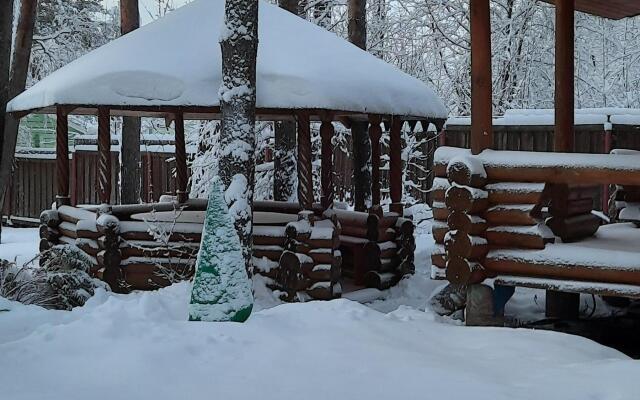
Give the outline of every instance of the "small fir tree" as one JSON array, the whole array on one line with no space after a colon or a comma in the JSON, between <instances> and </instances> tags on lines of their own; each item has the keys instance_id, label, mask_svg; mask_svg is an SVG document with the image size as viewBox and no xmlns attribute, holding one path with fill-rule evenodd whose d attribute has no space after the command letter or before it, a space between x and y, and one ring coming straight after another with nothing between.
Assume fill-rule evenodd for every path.
<instances>
[{"instance_id":1,"label":"small fir tree","mask_svg":"<svg viewBox=\"0 0 640 400\"><path fill-rule=\"evenodd\" d=\"M197 268L194 280L189 310L189 321L224 321L243 322L247 320L253 307L253 299L251 283L248 277L239 237L234 226L234 220L230 214L222 192L219 179L215 178L212 184L208 202L202 239L197 261Z\"/></svg>"}]
</instances>

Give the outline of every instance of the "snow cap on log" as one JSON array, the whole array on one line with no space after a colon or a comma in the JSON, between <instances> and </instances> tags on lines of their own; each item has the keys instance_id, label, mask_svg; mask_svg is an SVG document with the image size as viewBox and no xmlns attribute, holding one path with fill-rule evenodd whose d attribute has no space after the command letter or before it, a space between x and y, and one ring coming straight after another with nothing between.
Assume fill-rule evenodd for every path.
<instances>
[{"instance_id":1,"label":"snow cap on log","mask_svg":"<svg viewBox=\"0 0 640 400\"><path fill-rule=\"evenodd\" d=\"M479 188L484 187L487 179L487 174L483 165L482 161L478 158L470 156L457 156L450 160L447 167L447 175L450 181L461 185Z\"/></svg>"}]
</instances>

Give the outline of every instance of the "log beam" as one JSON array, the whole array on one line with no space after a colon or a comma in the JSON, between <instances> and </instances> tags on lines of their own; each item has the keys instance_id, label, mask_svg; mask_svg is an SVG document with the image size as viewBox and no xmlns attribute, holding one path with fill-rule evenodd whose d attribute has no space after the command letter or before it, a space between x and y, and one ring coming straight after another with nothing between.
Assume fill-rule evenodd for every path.
<instances>
[{"instance_id":1,"label":"log beam","mask_svg":"<svg viewBox=\"0 0 640 400\"><path fill-rule=\"evenodd\" d=\"M321 192L322 190L321 203L324 210L333 208L334 197L333 172L333 150L331 141L334 135L335 131L332 121L331 116L327 115L323 115L322 121L320 129L321 143Z\"/></svg>"},{"instance_id":2,"label":"log beam","mask_svg":"<svg viewBox=\"0 0 640 400\"><path fill-rule=\"evenodd\" d=\"M471 98L471 149L473 154L478 154L482 151L492 147L493 141L492 118L492 79L491 56L491 36L489 0L470 0L471 59L471 79L472 83Z\"/></svg>"},{"instance_id":3,"label":"log beam","mask_svg":"<svg viewBox=\"0 0 640 400\"><path fill-rule=\"evenodd\" d=\"M296 115L297 119L298 135L297 146L298 144L298 158L297 162L298 180L298 186L297 190L299 203L302 208L306 210L312 210L314 198L313 193L312 158L312 152L309 114L301 112Z\"/></svg>"},{"instance_id":4,"label":"log beam","mask_svg":"<svg viewBox=\"0 0 640 400\"><path fill-rule=\"evenodd\" d=\"M188 186L188 175L187 160L184 125L184 116L182 112L175 114L174 125L175 123L175 145L176 167L176 192L178 203L185 203L188 199L187 184Z\"/></svg>"},{"instance_id":5,"label":"log beam","mask_svg":"<svg viewBox=\"0 0 640 400\"><path fill-rule=\"evenodd\" d=\"M69 185L70 181L68 135L68 115L64 109L60 107L57 107L56 114L56 185L57 189L56 198L56 202L58 206L66 205L70 205L70 194Z\"/></svg>"},{"instance_id":6,"label":"log beam","mask_svg":"<svg viewBox=\"0 0 640 400\"><path fill-rule=\"evenodd\" d=\"M574 0L556 0L556 26L555 39L556 45L555 80L555 132L554 151L559 152L573 152L574 130L574 43L575 39L574 24Z\"/></svg>"},{"instance_id":7,"label":"log beam","mask_svg":"<svg viewBox=\"0 0 640 400\"><path fill-rule=\"evenodd\" d=\"M111 178L112 174L111 167L111 157L110 118L110 110L106 107L98 107L98 156L99 158L98 167L99 197L100 203L108 204L111 199Z\"/></svg>"},{"instance_id":8,"label":"log beam","mask_svg":"<svg viewBox=\"0 0 640 400\"><path fill-rule=\"evenodd\" d=\"M382 134L382 130L380 125L382 121L381 116L377 115L370 115L369 120L370 124L369 129L369 134L371 142L372 152L371 150L372 170L372 206L380 205L381 199L380 157L381 155L380 142Z\"/></svg>"},{"instance_id":9,"label":"log beam","mask_svg":"<svg viewBox=\"0 0 640 400\"><path fill-rule=\"evenodd\" d=\"M390 137L390 188L391 200L390 211L403 215L402 192L403 192L402 165L402 133L401 133L403 122L400 118L394 117L391 124Z\"/></svg>"}]
</instances>

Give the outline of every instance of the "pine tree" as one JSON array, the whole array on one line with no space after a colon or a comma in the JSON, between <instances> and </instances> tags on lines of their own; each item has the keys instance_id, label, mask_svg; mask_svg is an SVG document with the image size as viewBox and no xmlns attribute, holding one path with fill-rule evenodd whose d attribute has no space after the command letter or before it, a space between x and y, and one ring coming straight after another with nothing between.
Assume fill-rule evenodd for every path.
<instances>
[{"instance_id":1,"label":"pine tree","mask_svg":"<svg viewBox=\"0 0 640 400\"><path fill-rule=\"evenodd\" d=\"M253 303L251 282L248 278L240 240L235 230L234 221L230 214L220 186L217 177L212 184L205 218L205 222L200 249L197 260L197 266L189 310L189 321L224 321L243 322L247 320L251 312Z\"/></svg>"}]
</instances>

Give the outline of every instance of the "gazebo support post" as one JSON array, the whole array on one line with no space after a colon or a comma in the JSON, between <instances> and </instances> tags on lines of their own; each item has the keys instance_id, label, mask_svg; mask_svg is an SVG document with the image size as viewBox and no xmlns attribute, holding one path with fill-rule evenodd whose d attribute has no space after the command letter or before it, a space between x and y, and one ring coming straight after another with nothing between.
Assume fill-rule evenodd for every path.
<instances>
[{"instance_id":1,"label":"gazebo support post","mask_svg":"<svg viewBox=\"0 0 640 400\"><path fill-rule=\"evenodd\" d=\"M57 206L70 205L70 180L69 157L68 135L69 131L68 126L68 113L61 107L56 107L56 181L57 185L56 202Z\"/></svg>"},{"instance_id":2,"label":"gazebo support post","mask_svg":"<svg viewBox=\"0 0 640 400\"><path fill-rule=\"evenodd\" d=\"M310 119L308 114L304 112L300 112L296 114L298 131L298 138L297 142L298 150L297 164L298 182L297 195L298 193L298 200L302 208L306 210L312 210L314 198L313 191L312 158L312 151L310 125Z\"/></svg>"},{"instance_id":3,"label":"gazebo support post","mask_svg":"<svg viewBox=\"0 0 640 400\"><path fill-rule=\"evenodd\" d=\"M492 83L491 50L490 0L470 0L471 59L471 76L472 85L471 96L471 148L472 154L477 154L493 146L492 113Z\"/></svg>"},{"instance_id":4,"label":"gazebo support post","mask_svg":"<svg viewBox=\"0 0 640 400\"><path fill-rule=\"evenodd\" d=\"M110 110L106 107L98 107L98 154L99 160L98 167L99 199L101 203L108 204L111 199L111 157L110 122Z\"/></svg>"},{"instance_id":5,"label":"gazebo support post","mask_svg":"<svg viewBox=\"0 0 640 400\"><path fill-rule=\"evenodd\" d=\"M181 111L175 114L174 125L175 123L175 145L176 167L176 194L178 203L185 203L188 199L187 187L188 183L188 175L185 137L184 122L184 116Z\"/></svg>"},{"instance_id":6,"label":"gazebo support post","mask_svg":"<svg viewBox=\"0 0 640 400\"><path fill-rule=\"evenodd\" d=\"M324 210L333 208L334 198L333 171L333 151L331 141L335 133L335 130L332 121L332 116L328 113L323 113L320 120L322 120L320 129L321 143L321 192L322 190L321 203Z\"/></svg>"},{"instance_id":7,"label":"gazebo support post","mask_svg":"<svg viewBox=\"0 0 640 400\"><path fill-rule=\"evenodd\" d=\"M556 43L555 78L555 117L554 150L558 152L572 152L574 148L574 56L575 37L574 26L575 17L574 0L555 0L556 24L555 39ZM546 290L546 308L545 313L548 318L568 319L576 319L579 311L579 293L568 293Z\"/></svg>"},{"instance_id":8,"label":"gazebo support post","mask_svg":"<svg viewBox=\"0 0 640 400\"><path fill-rule=\"evenodd\" d=\"M554 148L556 152L569 152L573 151L574 129L574 44L575 40L574 25L574 0L556 0L556 30L555 34L556 46L555 81L555 135Z\"/></svg>"},{"instance_id":9,"label":"gazebo support post","mask_svg":"<svg viewBox=\"0 0 640 400\"><path fill-rule=\"evenodd\" d=\"M369 129L369 134L371 142L372 152L371 150L372 172L372 207L379 206L381 201L380 172L380 156L381 151L380 146L380 142L382 134L381 123L381 115L369 115L369 120L370 124Z\"/></svg>"},{"instance_id":10,"label":"gazebo support post","mask_svg":"<svg viewBox=\"0 0 640 400\"><path fill-rule=\"evenodd\" d=\"M393 117L391 125L390 136L390 190L391 200L390 211L398 213L402 216L404 207L402 201L403 184L402 179L402 141L401 132L404 121L397 117Z\"/></svg>"}]
</instances>

